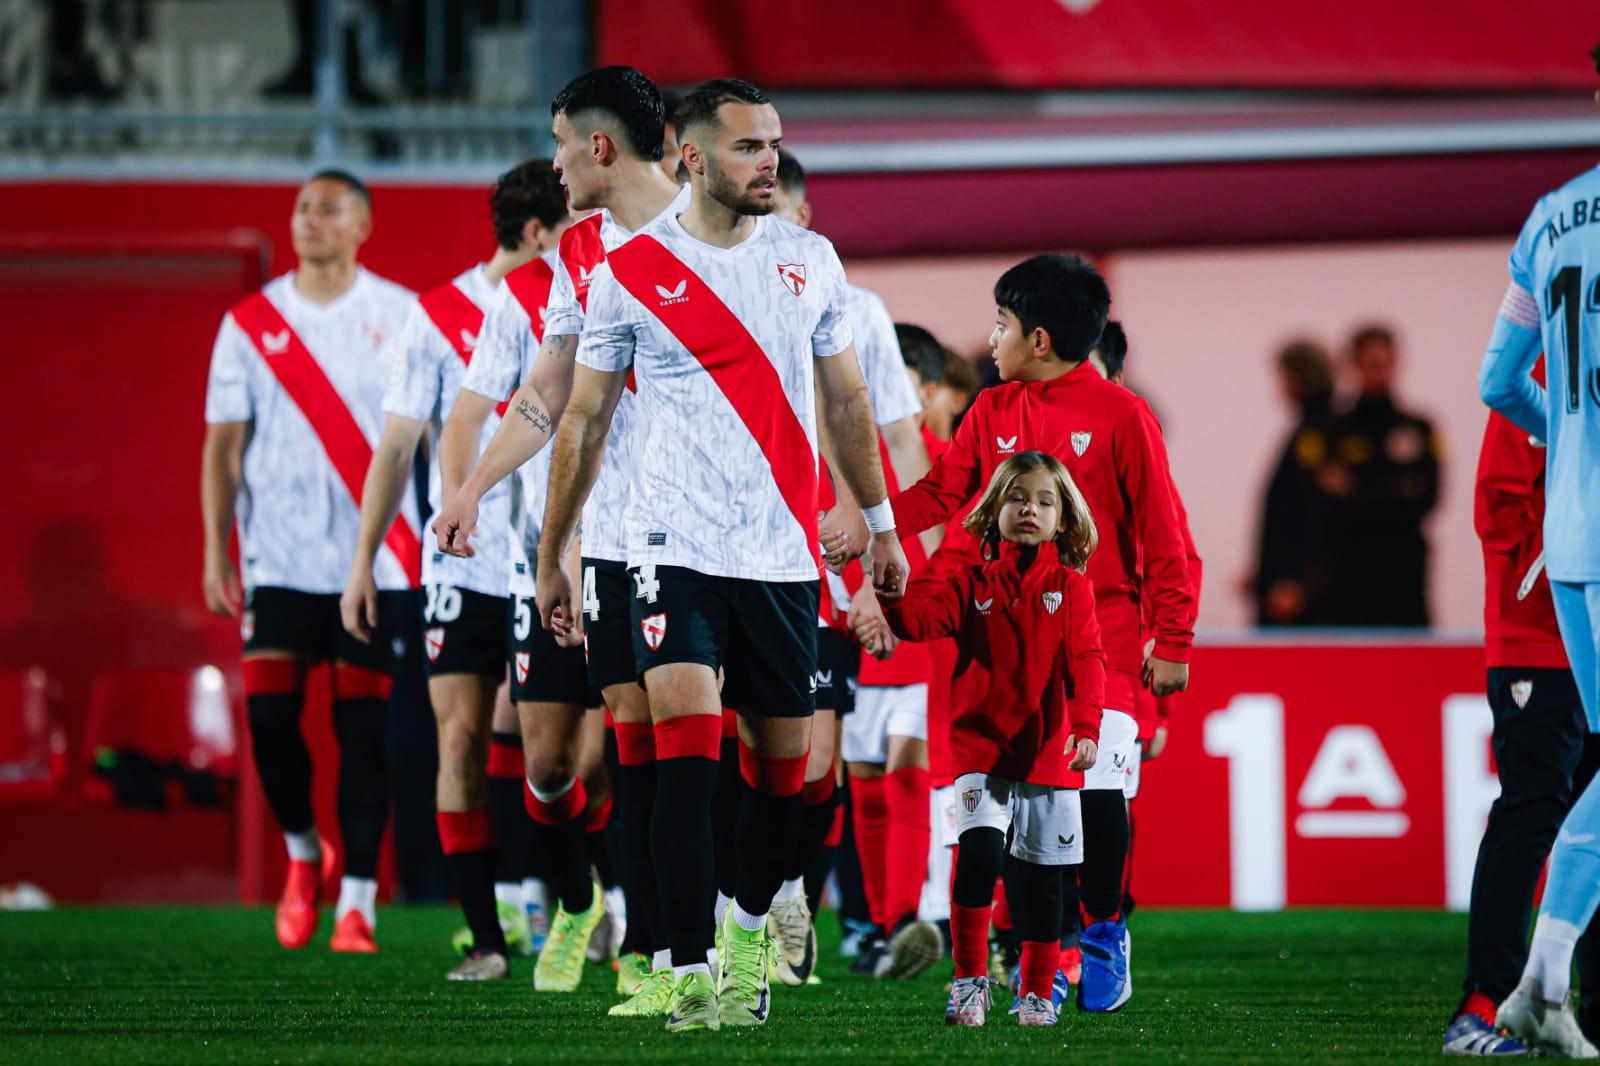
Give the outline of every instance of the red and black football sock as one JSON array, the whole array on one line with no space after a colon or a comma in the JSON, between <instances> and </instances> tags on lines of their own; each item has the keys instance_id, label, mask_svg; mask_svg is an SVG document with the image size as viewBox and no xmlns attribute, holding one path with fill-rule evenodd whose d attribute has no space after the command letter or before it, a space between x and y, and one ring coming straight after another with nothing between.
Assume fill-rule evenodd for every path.
<instances>
[{"instance_id":1,"label":"red and black football sock","mask_svg":"<svg viewBox=\"0 0 1600 1066\"><path fill-rule=\"evenodd\" d=\"M338 816L344 847L343 873L347 878L376 879L380 851L391 801L386 747L388 704L393 679L386 673L342 663L334 665L332 715L334 730L340 750L340 769L338 789Z\"/></svg>"},{"instance_id":2,"label":"red and black football sock","mask_svg":"<svg viewBox=\"0 0 1600 1066\"><path fill-rule=\"evenodd\" d=\"M487 782L490 814L497 842L494 878L495 883L520 886L527 872L529 821L522 799L525 775L522 741L519 734L495 732L491 735L487 767Z\"/></svg>"},{"instance_id":3,"label":"red and black football sock","mask_svg":"<svg viewBox=\"0 0 1600 1066\"><path fill-rule=\"evenodd\" d=\"M494 889L496 850L492 820L486 808L463 812L437 812L436 819L442 848L455 881L460 905L473 939L475 951L507 954L507 947L498 918Z\"/></svg>"},{"instance_id":4,"label":"red and black football sock","mask_svg":"<svg viewBox=\"0 0 1600 1066\"><path fill-rule=\"evenodd\" d=\"M988 973L989 935L995 885L1004 846L1004 834L998 829L979 827L966 829L960 836L953 880L951 917L952 947L956 977L982 977Z\"/></svg>"},{"instance_id":5,"label":"red and black football sock","mask_svg":"<svg viewBox=\"0 0 1600 1066\"><path fill-rule=\"evenodd\" d=\"M794 852L803 804L801 799L807 755L783 757L765 755L739 743L739 765L744 788L738 822L736 851L738 860L735 899L746 914L757 916L768 914L774 896L794 866Z\"/></svg>"},{"instance_id":6,"label":"red and black football sock","mask_svg":"<svg viewBox=\"0 0 1600 1066\"><path fill-rule=\"evenodd\" d=\"M806 782L801 791L802 806L791 877L803 877L809 909L815 916L826 877L832 866L842 827L842 808L832 769L816 782Z\"/></svg>"},{"instance_id":7,"label":"red and black football sock","mask_svg":"<svg viewBox=\"0 0 1600 1066\"><path fill-rule=\"evenodd\" d=\"M1067 867L1042 865L1016 859L1004 865L1008 898L1011 904L1016 933L1021 943L1021 995L1033 993L1048 1001L1056 972L1059 966L1063 875Z\"/></svg>"},{"instance_id":8,"label":"red and black football sock","mask_svg":"<svg viewBox=\"0 0 1600 1066\"><path fill-rule=\"evenodd\" d=\"M1093 789L1080 792L1084 837L1084 860L1080 868L1079 883L1085 922L1091 922L1120 919L1123 897L1123 875L1129 844L1127 805L1120 789Z\"/></svg>"},{"instance_id":9,"label":"red and black football sock","mask_svg":"<svg viewBox=\"0 0 1600 1066\"><path fill-rule=\"evenodd\" d=\"M267 802L281 829L288 833L307 833L314 828L311 794L312 769L311 758L300 727L305 667L292 659L254 659L243 662L248 721L255 764Z\"/></svg>"},{"instance_id":10,"label":"red and black football sock","mask_svg":"<svg viewBox=\"0 0 1600 1066\"><path fill-rule=\"evenodd\" d=\"M888 819L884 777L851 777L853 826L864 889L873 923L888 932L886 924Z\"/></svg>"},{"instance_id":11,"label":"red and black football sock","mask_svg":"<svg viewBox=\"0 0 1600 1066\"><path fill-rule=\"evenodd\" d=\"M650 955L660 947L655 929L660 923L658 894L650 841L650 829L656 802L657 776L653 727L648 723L617 722L616 730L619 764L616 777L623 858L623 882L628 911L624 950Z\"/></svg>"},{"instance_id":12,"label":"red and black football sock","mask_svg":"<svg viewBox=\"0 0 1600 1066\"><path fill-rule=\"evenodd\" d=\"M524 791L524 800L529 816L538 826L533 835L535 843L542 851L543 878L549 889L559 899L561 908L571 915L588 911L594 904L594 886L590 871L587 832L585 824L587 795L581 778L574 778L559 794L542 800L528 784Z\"/></svg>"},{"instance_id":13,"label":"red and black football sock","mask_svg":"<svg viewBox=\"0 0 1600 1066\"><path fill-rule=\"evenodd\" d=\"M737 886L737 827L745 789L739 770L739 742L736 734L729 736L725 727L720 735L716 786L712 807L715 881L716 891L729 898L734 896Z\"/></svg>"},{"instance_id":14,"label":"red and black football sock","mask_svg":"<svg viewBox=\"0 0 1600 1066\"><path fill-rule=\"evenodd\" d=\"M712 808L717 785L721 735L721 718L710 715L688 715L655 724L657 792L650 835L663 925L658 941L664 936L675 966L705 965L707 954L713 945L713 911L716 893L714 862Z\"/></svg>"}]
</instances>

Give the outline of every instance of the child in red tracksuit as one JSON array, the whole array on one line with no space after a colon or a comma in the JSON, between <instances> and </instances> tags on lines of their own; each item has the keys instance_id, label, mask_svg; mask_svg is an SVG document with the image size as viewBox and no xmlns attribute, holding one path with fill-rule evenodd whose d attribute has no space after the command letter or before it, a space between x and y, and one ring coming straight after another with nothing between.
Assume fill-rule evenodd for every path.
<instances>
[{"instance_id":1,"label":"child in red tracksuit","mask_svg":"<svg viewBox=\"0 0 1600 1066\"><path fill-rule=\"evenodd\" d=\"M1065 867L1083 861L1083 831L1077 788L1096 759L1106 672L1092 584L1082 571L1098 540L1087 505L1063 464L1041 451L1024 451L1002 462L964 525L983 541L984 562L914 581L903 598L882 601L891 628L904 639L918 641L954 636L960 656L958 671L979 666L990 680L982 705L959 711L949 727L957 803L958 848L952 902L955 976L946 1012L946 1023L981 1027L991 1003L987 973L989 911L1008 827L1013 831L1006 895L1023 942L1021 1025L1055 1025L1051 988L1058 965Z\"/></svg>"}]
</instances>

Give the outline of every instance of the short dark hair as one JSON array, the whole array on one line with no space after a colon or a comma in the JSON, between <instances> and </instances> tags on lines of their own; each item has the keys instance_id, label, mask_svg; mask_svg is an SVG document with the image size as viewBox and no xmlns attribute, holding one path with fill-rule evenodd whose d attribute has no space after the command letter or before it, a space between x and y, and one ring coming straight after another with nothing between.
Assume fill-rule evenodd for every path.
<instances>
[{"instance_id":1,"label":"short dark hair","mask_svg":"<svg viewBox=\"0 0 1600 1066\"><path fill-rule=\"evenodd\" d=\"M1112 301L1107 284L1091 264L1076 255L1050 254L1032 257L1004 272L993 289L996 306L1015 315L1027 333L1041 327L1048 333L1053 351L1069 364L1086 359L1103 331Z\"/></svg>"},{"instance_id":2,"label":"short dark hair","mask_svg":"<svg viewBox=\"0 0 1600 1066\"><path fill-rule=\"evenodd\" d=\"M696 125L707 124L718 125L717 114L718 108L725 103L738 103L750 105L769 104L770 100L757 86L743 80L731 78L717 78L701 82L686 93L674 112L673 123L681 140L686 129Z\"/></svg>"},{"instance_id":3,"label":"short dark hair","mask_svg":"<svg viewBox=\"0 0 1600 1066\"><path fill-rule=\"evenodd\" d=\"M663 103L665 124L670 124L676 128L675 113L682 100L682 94L669 90L660 90Z\"/></svg>"},{"instance_id":4,"label":"short dark hair","mask_svg":"<svg viewBox=\"0 0 1600 1066\"><path fill-rule=\"evenodd\" d=\"M804 198L806 183L806 172L796 157L788 149L780 148L776 177L777 184L788 194L800 199Z\"/></svg>"},{"instance_id":5,"label":"short dark hair","mask_svg":"<svg viewBox=\"0 0 1600 1066\"><path fill-rule=\"evenodd\" d=\"M943 369L943 385L967 396L969 402L980 390L980 378L972 362L962 357L953 351L946 351Z\"/></svg>"},{"instance_id":6,"label":"short dark hair","mask_svg":"<svg viewBox=\"0 0 1600 1066\"><path fill-rule=\"evenodd\" d=\"M586 72L568 83L551 103L552 116L565 113L569 120L581 113L599 111L622 125L628 146L636 156L649 161L658 161L662 158L665 121L665 111L659 89L647 76L632 66L607 66Z\"/></svg>"},{"instance_id":7,"label":"short dark hair","mask_svg":"<svg viewBox=\"0 0 1600 1066\"><path fill-rule=\"evenodd\" d=\"M1377 342L1382 343L1392 349L1395 347L1395 334L1390 328L1381 324L1373 323L1362 326L1353 332L1349 341L1349 351L1352 356L1367 344Z\"/></svg>"},{"instance_id":8,"label":"short dark hair","mask_svg":"<svg viewBox=\"0 0 1600 1066\"><path fill-rule=\"evenodd\" d=\"M1314 340L1300 338L1289 341L1277 353L1276 364L1280 372L1290 380L1293 393L1302 402L1315 399L1326 400L1332 396L1334 384L1333 362L1324 347Z\"/></svg>"},{"instance_id":9,"label":"short dark hair","mask_svg":"<svg viewBox=\"0 0 1600 1066\"><path fill-rule=\"evenodd\" d=\"M931 332L920 326L907 323L895 323L895 332L905 366L915 371L923 384L938 384L944 380L947 351Z\"/></svg>"},{"instance_id":10,"label":"short dark hair","mask_svg":"<svg viewBox=\"0 0 1600 1066\"><path fill-rule=\"evenodd\" d=\"M522 243L522 232L528 220L536 218L547 227L554 227L568 214L565 191L549 159L530 159L519 164L500 176L491 189L488 197L492 224L498 246L509 251L516 251Z\"/></svg>"},{"instance_id":11,"label":"short dark hair","mask_svg":"<svg viewBox=\"0 0 1600 1066\"><path fill-rule=\"evenodd\" d=\"M1095 343L1095 349L1100 355L1108 377L1115 377L1123 373L1128 349L1126 333L1120 322L1108 319L1099 340Z\"/></svg>"},{"instance_id":12,"label":"short dark hair","mask_svg":"<svg viewBox=\"0 0 1600 1066\"><path fill-rule=\"evenodd\" d=\"M351 172L338 168L323 168L315 173L307 180L307 184L320 180L328 180L341 184L360 199L368 210L371 211L372 201L370 191L365 183Z\"/></svg>"}]
</instances>

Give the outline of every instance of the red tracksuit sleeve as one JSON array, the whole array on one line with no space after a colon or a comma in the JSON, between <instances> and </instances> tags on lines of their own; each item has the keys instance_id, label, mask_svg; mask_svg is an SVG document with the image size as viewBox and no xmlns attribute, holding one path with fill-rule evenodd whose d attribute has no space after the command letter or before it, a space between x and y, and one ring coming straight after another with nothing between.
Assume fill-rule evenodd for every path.
<instances>
[{"instance_id":1,"label":"red tracksuit sleeve","mask_svg":"<svg viewBox=\"0 0 1600 1066\"><path fill-rule=\"evenodd\" d=\"M964 569L954 573L941 576L927 575L913 579L902 596L897 598L885 598L880 595L879 600L892 631L902 639L918 643L956 635L961 626L971 581L970 572Z\"/></svg>"},{"instance_id":2,"label":"red tracksuit sleeve","mask_svg":"<svg viewBox=\"0 0 1600 1066\"><path fill-rule=\"evenodd\" d=\"M1150 602L1151 633L1155 639L1154 656L1170 661L1188 663L1197 608L1186 560L1188 554L1176 505L1168 458L1159 425L1147 404L1141 401L1130 408L1130 414L1117 428L1118 441L1115 453L1119 479L1129 500L1143 564L1143 594Z\"/></svg>"},{"instance_id":3,"label":"red tracksuit sleeve","mask_svg":"<svg viewBox=\"0 0 1600 1066\"><path fill-rule=\"evenodd\" d=\"M1476 484L1474 526L1485 548L1516 558L1520 552L1531 561L1529 546L1536 542L1542 526L1542 517L1534 503L1534 487L1543 464L1543 453L1527 447L1527 434L1501 415L1491 412L1481 452Z\"/></svg>"},{"instance_id":4,"label":"red tracksuit sleeve","mask_svg":"<svg viewBox=\"0 0 1600 1066\"><path fill-rule=\"evenodd\" d=\"M1066 653L1073 688L1068 703L1068 713L1074 740L1088 738L1098 743L1104 702L1106 666L1092 585L1087 578L1076 575L1067 584L1067 607L1070 613Z\"/></svg>"},{"instance_id":5,"label":"red tracksuit sleeve","mask_svg":"<svg viewBox=\"0 0 1600 1066\"><path fill-rule=\"evenodd\" d=\"M980 491L982 479L979 424L987 405L982 394L962 421L950 445L932 465L929 471L913 485L893 495L890 500L901 539L907 540L928 529L945 523Z\"/></svg>"}]
</instances>

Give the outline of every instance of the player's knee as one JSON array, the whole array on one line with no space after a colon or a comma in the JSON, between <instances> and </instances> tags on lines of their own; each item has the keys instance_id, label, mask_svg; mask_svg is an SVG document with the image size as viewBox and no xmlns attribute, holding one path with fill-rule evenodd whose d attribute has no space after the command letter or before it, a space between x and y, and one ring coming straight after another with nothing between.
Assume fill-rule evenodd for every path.
<instances>
[{"instance_id":1,"label":"player's knee","mask_svg":"<svg viewBox=\"0 0 1600 1066\"><path fill-rule=\"evenodd\" d=\"M578 777L576 762L567 751L554 750L529 753L527 760L527 774L529 782L538 790L555 791L565 786Z\"/></svg>"}]
</instances>

